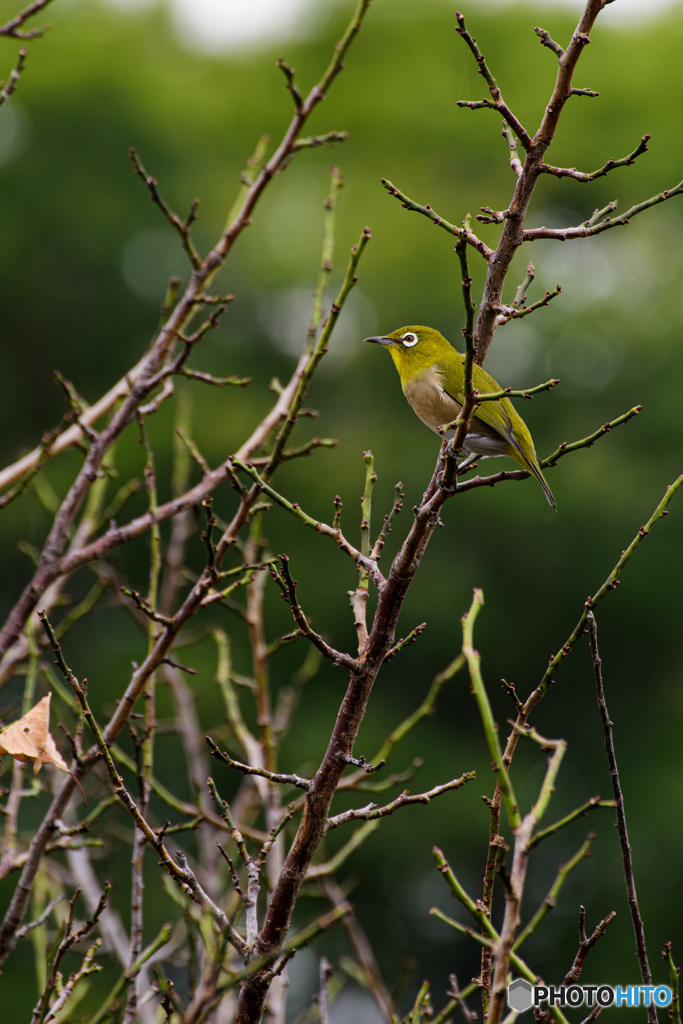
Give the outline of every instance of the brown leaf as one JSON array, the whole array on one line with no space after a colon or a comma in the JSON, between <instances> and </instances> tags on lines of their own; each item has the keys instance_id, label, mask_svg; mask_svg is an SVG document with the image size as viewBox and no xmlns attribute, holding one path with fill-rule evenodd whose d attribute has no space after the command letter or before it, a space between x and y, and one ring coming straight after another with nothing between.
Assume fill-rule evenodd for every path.
<instances>
[{"instance_id":1,"label":"brown leaf","mask_svg":"<svg viewBox=\"0 0 683 1024\"><path fill-rule=\"evenodd\" d=\"M34 773L38 772L43 764L50 763L69 773L69 768L61 756L49 731L49 718L51 694L48 694L21 718L0 732L0 754L7 753L20 762L33 762Z\"/></svg>"}]
</instances>

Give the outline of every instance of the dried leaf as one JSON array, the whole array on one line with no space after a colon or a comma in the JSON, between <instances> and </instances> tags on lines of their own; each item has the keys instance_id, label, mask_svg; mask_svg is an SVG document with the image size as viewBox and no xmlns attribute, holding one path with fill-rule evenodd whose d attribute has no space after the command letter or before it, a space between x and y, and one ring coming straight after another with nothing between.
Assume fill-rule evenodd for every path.
<instances>
[{"instance_id":1,"label":"dried leaf","mask_svg":"<svg viewBox=\"0 0 683 1024\"><path fill-rule=\"evenodd\" d=\"M5 753L9 754L17 760L24 762L33 762L34 773L38 772L43 764L52 763L69 774L69 769L58 750L49 729L49 719L51 694L48 694L21 718L0 732L0 754Z\"/></svg>"}]
</instances>

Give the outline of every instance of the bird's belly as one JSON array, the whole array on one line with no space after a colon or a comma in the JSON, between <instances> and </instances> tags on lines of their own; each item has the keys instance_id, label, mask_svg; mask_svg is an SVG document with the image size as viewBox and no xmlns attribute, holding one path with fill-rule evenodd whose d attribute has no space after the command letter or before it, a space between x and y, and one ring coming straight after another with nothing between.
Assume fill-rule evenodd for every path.
<instances>
[{"instance_id":1,"label":"bird's belly","mask_svg":"<svg viewBox=\"0 0 683 1024\"><path fill-rule=\"evenodd\" d=\"M404 394L417 416L431 429L438 433L440 427L457 419L462 410L461 405L443 391L438 373L433 368L417 380L413 379L404 386ZM471 453L484 457L506 455L510 446L507 440L475 416L467 436L465 446ZM454 435L455 430L447 430L444 436L450 440Z\"/></svg>"},{"instance_id":2,"label":"bird's belly","mask_svg":"<svg viewBox=\"0 0 683 1024\"><path fill-rule=\"evenodd\" d=\"M481 432L480 425L475 419L473 425L474 429L467 434L465 442L466 449L471 453L481 457L488 457L501 456L510 454L510 445L505 439L492 430L488 433ZM447 432L452 436L455 431Z\"/></svg>"}]
</instances>

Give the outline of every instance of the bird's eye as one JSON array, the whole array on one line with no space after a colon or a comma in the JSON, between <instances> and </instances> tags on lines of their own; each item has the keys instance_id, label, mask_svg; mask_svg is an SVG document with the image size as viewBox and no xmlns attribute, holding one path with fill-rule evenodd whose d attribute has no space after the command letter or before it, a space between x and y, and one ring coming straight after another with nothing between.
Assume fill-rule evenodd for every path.
<instances>
[{"instance_id":1,"label":"bird's eye","mask_svg":"<svg viewBox=\"0 0 683 1024\"><path fill-rule=\"evenodd\" d=\"M418 338L416 334L412 332L408 332L402 336L402 341L405 347L411 347L418 343Z\"/></svg>"}]
</instances>

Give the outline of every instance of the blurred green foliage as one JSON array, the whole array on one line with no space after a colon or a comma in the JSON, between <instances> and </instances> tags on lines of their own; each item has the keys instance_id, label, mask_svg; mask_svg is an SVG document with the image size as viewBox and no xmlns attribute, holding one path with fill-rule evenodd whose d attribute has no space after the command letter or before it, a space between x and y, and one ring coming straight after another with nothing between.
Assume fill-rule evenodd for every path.
<instances>
[{"instance_id":1,"label":"blurred green foliage","mask_svg":"<svg viewBox=\"0 0 683 1024\"><path fill-rule=\"evenodd\" d=\"M213 466L226 456L270 405L269 380L289 373L304 335L318 263L329 165L337 162L346 178L337 230L336 282L364 224L374 232L356 288L309 397L323 418L298 425L299 442L317 433L339 438L339 446L282 468L277 486L314 516L330 520L335 492L344 499L346 530L355 536L365 448L375 453L375 525L390 507L395 480L403 480L406 505L387 546L393 553L432 471L439 443L408 409L388 358L360 340L406 323L429 323L458 343L463 316L453 238L403 209L380 186L381 175L455 224L482 206L505 209L514 183L495 114L456 108L456 101L486 95L470 55L454 31L451 6L436 0L376 0L343 72L309 130L349 129L344 147L303 152L269 189L217 286L236 295L218 330L203 341L192 365L221 375L246 374L254 379L246 391L187 386L196 443ZM154 330L168 277L188 272L177 240L132 172L127 150L133 145L170 204L181 214L200 196L197 240L202 252L217 238L237 189L240 171L262 133L276 143L290 118L290 101L274 59L281 54L294 66L303 91L318 78L349 15L350 3L328 3L309 34L280 48L219 57L181 48L161 8L130 16L77 0L51 9L48 37L33 44L17 95L0 110L0 288L2 312L0 439L3 465L28 450L65 411L51 372L58 368L92 402L138 359ZM497 683L504 676L525 696L574 626L586 595L595 591L681 468L682 204L675 199L594 240L526 246L507 285L510 300L530 258L538 271L529 302L560 283L563 294L547 308L499 330L486 366L505 385L528 386L558 375L562 385L522 407L541 457L641 402L641 415L591 448L564 459L548 477L560 510L554 515L533 481L483 489L450 502L402 614L401 636L426 619L423 639L382 670L356 750L370 757L388 731L414 708L461 643L459 622L476 584L487 598L475 632L494 708L502 726L513 710ZM682 722L680 573L683 511L675 503L598 612L602 659L652 965L663 982L658 950L671 938L678 962L683 956L680 920L683 770L678 752ZM425 759L413 787L424 789L476 767L479 778L462 792L389 818L349 863L354 900L391 986L407 953L418 957L414 983L428 975L440 993L455 968L463 985L477 970L476 954L427 915L433 902L463 920L432 864L431 845L438 843L472 894L479 893L489 819L479 794L493 792L493 777L464 675L445 687L437 713L401 746L391 770ZM678 7L658 21L624 24L617 2L606 9L582 58L576 84L599 90L600 99L576 98L568 107L548 160L590 171L633 150L644 132L653 134L649 154L591 185L544 178L533 201L530 225L576 225L617 197L620 211L680 181L683 156L678 104L683 13ZM586 981L634 983L636 968L616 835L607 811L549 841L532 868L525 910L529 915L589 828L599 833L592 857L578 869L526 956L548 980L558 984L576 951L578 905L585 904L590 929L612 908L620 916L586 963ZM560 42L568 41L579 9L476 5L463 11L512 109L533 131L550 94L556 63L531 30L539 21ZM548 822L597 793L611 796L586 643L567 661L533 722L540 732L570 741ZM331 643L350 649L355 640L345 592L355 583L352 568L333 547L276 509L269 525L271 550L290 552L302 603ZM103 714L120 692L145 643L120 608L108 602L69 638L68 657L77 674L87 674ZM324 749L345 680L325 665L307 689L304 717L283 750L283 770L311 771ZM32 563L18 541L41 547L49 518L35 490L1 513L3 617L28 577ZM205 639L182 653L198 670L199 710L207 727L222 715L212 643ZM159 458L159 481L169 481L173 421L170 405L149 425ZM522 800L534 800L543 768L538 750L520 750L515 779ZM33 970L27 943L6 983L22 1014L35 1000L25 992ZM117 568L135 587L146 576L146 538L115 554ZM42 488L62 495L81 457L71 451L47 467ZM117 446L119 474L142 473L143 454L133 433ZM125 904L128 867L116 859L115 829L103 865ZM268 634L289 632L288 609L270 595ZM297 647L279 656L284 683L306 653ZM235 630L232 650L239 671L249 671L245 639ZM85 569L68 584L70 596L82 597L92 580ZM160 775L174 776L172 739L159 755ZM234 504L228 490L216 494L216 512L226 517ZM15 56L6 40L0 54L5 75ZM6 709L20 692L18 679L1 697ZM145 507L142 495L127 506L122 521ZM160 895L149 935L166 914ZM480 237L495 245L496 226L479 228ZM476 298L483 268L471 257ZM326 940L337 954L345 949L341 933ZM296 977L309 984L304 954Z\"/></svg>"}]
</instances>

